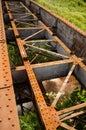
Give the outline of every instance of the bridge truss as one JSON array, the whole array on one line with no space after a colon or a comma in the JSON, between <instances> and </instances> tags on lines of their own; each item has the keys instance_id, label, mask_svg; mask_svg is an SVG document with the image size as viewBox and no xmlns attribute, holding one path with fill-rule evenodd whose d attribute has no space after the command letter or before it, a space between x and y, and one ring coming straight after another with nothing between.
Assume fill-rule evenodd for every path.
<instances>
[{"instance_id":1,"label":"bridge truss","mask_svg":"<svg viewBox=\"0 0 86 130\"><path fill-rule=\"evenodd\" d=\"M64 121L75 117L84 114L86 111L86 103L84 103L74 106L58 111L55 108L55 107L67 86L67 84L71 76L75 70L76 69L77 69L79 65L83 71L86 71L86 67L84 63L83 64L84 59L82 58L78 58L75 54L71 54L71 50L56 36L54 36L52 31L29 10L22 2L18 1L5 1L2 6L2 1L0 0L0 129L3 130L10 130L14 129L18 130L20 129L19 125L18 116L16 108L15 98L14 93L13 84L8 54L7 47L7 41L9 45L9 39L12 39L9 37L7 38L5 34L5 30L3 16L6 16L8 20L6 21L10 23L10 27L5 28L11 32L12 32L13 39L16 44L14 45L19 48L18 49L22 62L22 66L16 66L14 70L15 72L13 73L18 72L25 71L26 75L27 75L27 79L31 87L32 94L31 95L33 103L34 103L43 126L46 130L55 130L60 126L64 128L65 129L72 130L76 129L74 127L67 125ZM59 73L62 76L66 75L65 79L61 86L61 87L52 103L48 105L45 100L43 93L40 86L41 82L45 80L54 78L59 77ZM34 61L41 56L47 57L51 60L49 62L34 64ZM60 53L56 52L49 48L53 48L57 47L58 48L59 46L64 50L65 54ZM33 52L36 54L35 55L30 62L29 57L29 56L28 52ZM41 46L45 46L46 48L46 43L48 43L47 48L47 49L41 47ZM21 103L25 102L25 100L22 100ZM28 97L26 101L29 101ZM2 12L2 8L3 6L3 10Z\"/></svg>"}]
</instances>

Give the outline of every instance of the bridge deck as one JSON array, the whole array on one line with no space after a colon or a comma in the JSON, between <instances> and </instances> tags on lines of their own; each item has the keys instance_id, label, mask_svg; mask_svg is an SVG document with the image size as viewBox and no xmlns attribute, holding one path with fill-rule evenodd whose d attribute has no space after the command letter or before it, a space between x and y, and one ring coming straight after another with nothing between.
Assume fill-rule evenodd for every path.
<instances>
[{"instance_id":1,"label":"bridge deck","mask_svg":"<svg viewBox=\"0 0 86 130\"><path fill-rule=\"evenodd\" d=\"M11 28L7 27L9 31L13 31L15 41L16 41L22 61L23 61L23 66L18 67L17 66L15 71L21 70L19 71L25 70L27 74L28 79L30 83L34 97L35 102L37 107L37 110L41 118L41 122L42 122L46 130L56 130L56 128L60 126L67 129L71 129L73 130L76 129L64 123L65 120L75 117L75 116L83 114L85 112L80 112L80 108L81 109L86 107L86 103L84 103L62 110L58 111L57 112L55 108L56 104L66 88L67 82L68 82L70 77L77 67L78 66L80 66L85 72L86 70L86 66L82 63L83 59L71 54L71 50L56 36L53 36L53 35L52 31L37 18L22 2L11 1L9 2L5 2L6 15L7 15L9 19L11 24ZM16 109L15 99L14 94L12 80L10 69L8 54L7 49L6 39L3 19L2 4L0 0L0 20L1 18L0 25L0 59L0 91L0 110L1 108L0 117L0 129L3 130L10 130L14 129L19 130L19 124L18 117ZM56 97L50 106L48 106L43 96L43 94L40 88L39 83L41 81L48 79L54 78L59 76L59 74L63 75L67 76L66 77L61 87L61 88L57 94ZM44 62L37 64L32 64L32 62L36 59L38 55L44 55L49 57L50 55L54 57L53 61L42 63ZM55 49L55 46L57 46L57 50L58 52L61 47L64 53L58 53L54 51L46 49L40 48L41 44L45 46L46 42L50 43L47 45L51 46L52 45ZM35 52L36 56L30 62L28 59L29 56L27 52L28 49ZM71 111L72 115L70 116ZM19 26L22 25L23 23L23 26Z\"/></svg>"},{"instance_id":2,"label":"bridge deck","mask_svg":"<svg viewBox=\"0 0 86 130\"><path fill-rule=\"evenodd\" d=\"M1 0L0 1L0 130L16 130L14 129L18 130L20 129L18 117L16 105L14 93L12 80L11 76L11 72L10 67L8 54L6 40L4 25L3 17L2 6Z\"/></svg>"}]
</instances>

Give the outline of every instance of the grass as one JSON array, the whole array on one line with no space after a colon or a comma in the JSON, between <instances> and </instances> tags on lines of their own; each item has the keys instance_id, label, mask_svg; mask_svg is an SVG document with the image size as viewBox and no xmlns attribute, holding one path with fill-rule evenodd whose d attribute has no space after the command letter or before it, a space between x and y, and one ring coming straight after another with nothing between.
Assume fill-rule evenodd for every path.
<instances>
[{"instance_id":1,"label":"grass","mask_svg":"<svg viewBox=\"0 0 86 130\"><path fill-rule=\"evenodd\" d=\"M46 7L53 12L61 16L77 26L84 31L86 31L86 0L34 0L37 2Z\"/></svg>"},{"instance_id":2,"label":"grass","mask_svg":"<svg viewBox=\"0 0 86 130\"><path fill-rule=\"evenodd\" d=\"M39 124L37 116L35 112L31 112L31 111L27 113L24 113L24 115L20 116L20 122L21 130L41 130L41 128Z\"/></svg>"},{"instance_id":3,"label":"grass","mask_svg":"<svg viewBox=\"0 0 86 130\"><path fill-rule=\"evenodd\" d=\"M15 66L17 66L21 64L21 60L19 55L17 47L12 45L8 45L8 51L9 57L12 62ZM15 41L13 44L15 45Z\"/></svg>"},{"instance_id":4,"label":"grass","mask_svg":"<svg viewBox=\"0 0 86 130\"><path fill-rule=\"evenodd\" d=\"M65 109L66 108L76 105L83 103L85 103L86 101L86 90L79 91L81 90L79 89L75 89L71 94L69 99L67 98L69 97L67 97L61 101L60 100L56 106L57 110ZM77 120L76 123L74 123L74 120L74 119L70 120L67 120L64 122L70 125L74 125L71 123L73 123L75 124L75 128L78 130L86 130L86 123L83 123ZM86 114L85 114L75 117L78 118L84 121L86 121ZM60 130L64 130L62 129L57 129ZM84 110L86 109L82 109L82 111Z\"/></svg>"},{"instance_id":5,"label":"grass","mask_svg":"<svg viewBox=\"0 0 86 130\"><path fill-rule=\"evenodd\" d=\"M61 99L56 106L57 110L59 110L73 106L77 104L80 104L86 102L86 90L82 90L82 91L79 89L75 89L70 96L69 99L66 97L67 98L61 101ZM30 111L26 112L28 113L24 112L24 115L19 116L20 122L21 130L42 130L42 129L39 123L36 113L33 111ZM76 124L75 126L77 127L74 127L78 130L86 130L86 123L83 123L77 120L75 123L75 119L71 119L73 120L67 120L64 122L70 125L70 126ZM86 114L84 114L77 117L78 118L79 118L84 121L86 121ZM59 130L64 130L64 129L60 127L61 128L56 129Z\"/></svg>"}]
</instances>

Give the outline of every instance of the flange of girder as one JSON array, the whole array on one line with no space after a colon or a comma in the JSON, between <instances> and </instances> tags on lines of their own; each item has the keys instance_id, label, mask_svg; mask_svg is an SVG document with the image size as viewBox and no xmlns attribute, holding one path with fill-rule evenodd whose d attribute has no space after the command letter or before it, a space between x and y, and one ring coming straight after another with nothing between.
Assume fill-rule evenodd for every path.
<instances>
[{"instance_id":1,"label":"flange of girder","mask_svg":"<svg viewBox=\"0 0 86 130\"><path fill-rule=\"evenodd\" d=\"M2 9L2 3L1 3L2 1L0 0L0 130L16 130L14 129L18 130L20 129L19 124L17 111L16 106L14 93L13 88L12 82L12 78L11 74L9 61L7 48L5 35L5 31L3 19L3 15L1 14L3 14Z\"/></svg>"},{"instance_id":2,"label":"flange of girder","mask_svg":"<svg viewBox=\"0 0 86 130\"><path fill-rule=\"evenodd\" d=\"M15 103L15 99L14 95L13 86L12 86L9 88L0 89L0 129L3 130L16 130L14 129L19 130L20 130L18 118L16 104Z\"/></svg>"}]
</instances>

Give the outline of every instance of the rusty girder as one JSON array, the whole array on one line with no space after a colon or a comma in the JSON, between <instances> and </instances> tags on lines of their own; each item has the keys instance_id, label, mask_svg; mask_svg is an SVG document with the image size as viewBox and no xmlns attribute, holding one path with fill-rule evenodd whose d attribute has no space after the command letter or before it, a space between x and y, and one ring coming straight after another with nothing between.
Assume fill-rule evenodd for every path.
<instances>
[{"instance_id":1,"label":"rusty girder","mask_svg":"<svg viewBox=\"0 0 86 130\"><path fill-rule=\"evenodd\" d=\"M0 130L16 130L14 129L20 130L18 117L17 110L16 106L14 93L12 80L11 75L9 60L7 48L6 39L4 27L3 14L2 9L2 5L1 0L0 1Z\"/></svg>"},{"instance_id":2,"label":"rusty girder","mask_svg":"<svg viewBox=\"0 0 86 130\"><path fill-rule=\"evenodd\" d=\"M9 17L14 34L19 50L24 65L19 67L16 67L16 70L26 70L28 78L30 82L31 86L35 99L35 100L37 107L39 113L46 130L55 130L60 126L66 129L70 129L72 130L76 129L62 122L68 119L72 118L78 115L80 115L86 112L86 111L80 111L80 109L85 108L86 108L86 103L83 103L69 108L63 109L65 110L56 111L55 106L63 92L66 87L67 83L68 82L70 77L77 66L78 64L85 72L86 70L86 66L82 63L83 59L79 58L75 55L71 55L71 51L57 36L53 36L53 34L47 26L46 26L39 20L37 18L22 2L18 2L14 1L16 2L5 2L6 10L7 8L7 13ZM72 65L69 70L67 75L63 83L59 92L58 92L56 97L51 105L52 106L49 106L47 105L42 93L42 92L38 83L37 78L35 74L33 69L35 68L39 68L47 66L58 65L67 64L72 64ZM29 60L28 59L27 51L25 51L31 48L33 48L35 51L36 54L38 51L43 54L44 53L52 55L54 55L56 59L56 57L60 57L61 59L57 61L54 61L45 63L35 64L31 64ZM52 42L52 41L62 47L67 54L68 55L59 54L52 51L49 51L45 49L40 48L35 46L34 43L39 42L43 42L45 41ZM18 31L20 23L21 24L28 25L29 30L32 30L33 28L38 29L37 31L32 33L33 34L27 35L23 40L20 36L19 29ZM43 32L44 30L50 37L50 39L43 39L39 40L39 34ZM11 83L9 83L4 89L6 89L9 85L9 84L13 84ZM37 58L38 55L35 56L33 60ZM7 50L5 53L6 57L7 55ZM30 45L31 41L34 44ZM2 27L4 31L4 24ZM34 39L35 36L37 36L37 38ZM20 127L16 128L18 130L19 128ZM3 63L2 60L1 63ZM12 77L10 76L9 76L10 78ZM14 118L13 122L15 120ZM18 123L17 126L19 126ZM2 16L2 11L1 14ZM17 16L18 14L18 18ZM33 42L32 40L33 38Z\"/></svg>"}]
</instances>

